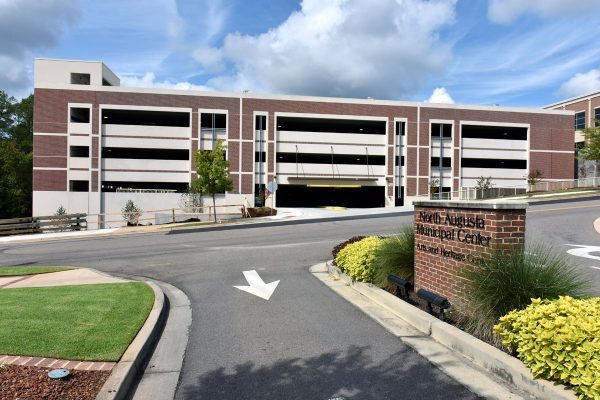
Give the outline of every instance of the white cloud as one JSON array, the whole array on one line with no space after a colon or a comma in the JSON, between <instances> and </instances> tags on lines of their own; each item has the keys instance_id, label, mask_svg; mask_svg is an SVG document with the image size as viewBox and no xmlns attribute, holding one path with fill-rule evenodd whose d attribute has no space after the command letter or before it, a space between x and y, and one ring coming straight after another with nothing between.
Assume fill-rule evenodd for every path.
<instances>
[{"instance_id":1,"label":"white cloud","mask_svg":"<svg viewBox=\"0 0 600 400\"><path fill-rule=\"evenodd\" d=\"M431 96L425 102L434 103L452 104L456 103L454 101L446 89L447 88L440 87L442 88L435 88Z\"/></svg>"},{"instance_id":2,"label":"white cloud","mask_svg":"<svg viewBox=\"0 0 600 400\"><path fill-rule=\"evenodd\" d=\"M122 74L120 75L122 87L137 87L148 88L150 87L167 89L188 90L192 90L209 91L214 90L207 86L194 84L185 81L179 82L172 82L168 80L157 81L154 72L148 72L141 76L137 75L128 75Z\"/></svg>"},{"instance_id":3,"label":"white cloud","mask_svg":"<svg viewBox=\"0 0 600 400\"><path fill-rule=\"evenodd\" d=\"M0 90L4 90L18 96L26 95L31 83L31 63L35 52L56 46L64 28L75 23L79 12L79 1L67 0L0 0L0 62Z\"/></svg>"},{"instance_id":4,"label":"white cloud","mask_svg":"<svg viewBox=\"0 0 600 400\"><path fill-rule=\"evenodd\" d=\"M454 22L456 0L380 0L376 2L368 0L302 0L300 11L295 11L280 25L263 34L252 36L235 33L227 36L222 47L209 50L204 46L194 54L205 70L215 70L216 64L229 67L230 73L219 75L209 81L209 85L221 90L248 90L262 92L340 96L394 98L412 96L431 76L443 72L451 57L451 46L439 40L439 30Z\"/></svg>"},{"instance_id":5,"label":"white cloud","mask_svg":"<svg viewBox=\"0 0 600 400\"><path fill-rule=\"evenodd\" d=\"M562 84L558 91L559 94L564 97L574 97L596 91L600 89L600 69L593 69L584 73L578 73Z\"/></svg>"},{"instance_id":6,"label":"white cloud","mask_svg":"<svg viewBox=\"0 0 600 400\"><path fill-rule=\"evenodd\" d=\"M488 11L488 16L493 22L500 23L509 23L521 16L529 13L539 15L544 17L555 16L573 16L582 15L598 7L598 0L528 0L490 0Z\"/></svg>"}]
</instances>

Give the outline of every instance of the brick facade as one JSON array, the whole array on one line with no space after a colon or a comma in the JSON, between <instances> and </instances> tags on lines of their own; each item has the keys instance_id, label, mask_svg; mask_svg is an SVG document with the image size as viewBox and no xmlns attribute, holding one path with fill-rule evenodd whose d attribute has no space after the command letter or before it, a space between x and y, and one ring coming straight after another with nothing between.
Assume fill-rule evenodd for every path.
<instances>
[{"instance_id":1,"label":"brick facade","mask_svg":"<svg viewBox=\"0 0 600 400\"><path fill-rule=\"evenodd\" d=\"M415 246L415 289L423 288L451 299L459 298L466 282L460 275L463 270L472 267L472 261L478 257L488 255L496 248L508 248L514 245L524 245L525 237L525 229L526 205L515 203L485 203L463 202L424 201L415 203L414 216Z\"/></svg>"}]
</instances>

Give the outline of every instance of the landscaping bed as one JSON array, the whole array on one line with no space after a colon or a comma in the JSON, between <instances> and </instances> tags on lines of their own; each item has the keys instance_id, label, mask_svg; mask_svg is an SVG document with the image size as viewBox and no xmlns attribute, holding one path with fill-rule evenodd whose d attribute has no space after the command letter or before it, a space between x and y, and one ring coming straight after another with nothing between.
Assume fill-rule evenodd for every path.
<instances>
[{"instance_id":1,"label":"landscaping bed","mask_svg":"<svg viewBox=\"0 0 600 400\"><path fill-rule=\"evenodd\" d=\"M94 400L110 373L109 371L86 371L74 370L70 371L71 375L65 380L50 380L47 375L51 369L47 368L6 365L0 365L0 399L34 399L57 400Z\"/></svg>"},{"instance_id":2,"label":"landscaping bed","mask_svg":"<svg viewBox=\"0 0 600 400\"><path fill-rule=\"evenodd\" d=\"M536 245L524 249L521 245L508 249L496 249L486 257L481 257L457 277L465 280L466 285L459 297L452 299L453 307L445 320L467 333L492 345L519 359L530 368L534 378L542 378L567 385L582 399L600 399L600 299L587 296L588 282L573 268L563 256L542 245ZM352 281L369 283L395 294L395 287L388 282L388 275L394 275L411 282L414 271L414 234L409 226L393 237L355 237L336 246L332 252L334 265ZM409 303L426 310L426 303L411 291Z\"/></svg>"}]
</instances>

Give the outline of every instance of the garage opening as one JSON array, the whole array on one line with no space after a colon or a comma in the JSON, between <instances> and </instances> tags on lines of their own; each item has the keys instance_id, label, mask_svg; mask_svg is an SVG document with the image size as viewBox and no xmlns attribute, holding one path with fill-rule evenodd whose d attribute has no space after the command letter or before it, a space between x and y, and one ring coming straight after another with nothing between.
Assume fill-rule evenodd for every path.
<instances>
[{"instance_id":1,"label":"garage opening","mask_svg":"<svg viewBox=\"0 0 600 400\"><path fill-rule=\"evenodd\" d=\"M299 185L283 185L279 184L277 192L277 207L326 207L331 206L353 208L362 208L385 207L385 187L353 185L323 185L319 184Z\"/></svg>"}]
</instances>

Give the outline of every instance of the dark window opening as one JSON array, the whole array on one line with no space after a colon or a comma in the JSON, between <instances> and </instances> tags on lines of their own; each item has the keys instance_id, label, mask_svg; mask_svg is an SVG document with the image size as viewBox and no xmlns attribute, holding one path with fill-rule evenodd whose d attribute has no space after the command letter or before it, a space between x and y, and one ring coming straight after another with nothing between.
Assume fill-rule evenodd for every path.
<instances>
[{"instance_id":1,"label":"dark window opening","mask_svg":"<svg viewBox=\"0 0 600 400\"><path fill-rule=\"evenodd\" d=\"M266 152L255 152L255 162L266 162Z\"/></svg>"},{"instance_id":2,"label":"dark window opening","mask_svg":"<svg viewBox=\"0 0 600 400\"><path fill-rule=\"evenodd\" d=\"M395 123L395 134L398 135L404 136L405 134L405 122L404 122L399 121Z\"/></svg>"},{"instance_id":3,"label":"dark window opening","mask_svg":"<svg viewBox=\"0 0 600 400\"><path fill-rule=\"evenodd\" d=\"M102 110L102 124L108 124L131 125L154 126L185 127L190 127L190 116L188 112L147 111L143 110L106 109Z\"/></svg>"},{"instance_id":4,"label":"dark window opening","mask_svg":"<svg viewBox=\"0 0 600 400\"><path fill-rule=\"evenodd\" d=\"M501 159L479 158L462 158L461 163L462 168L487 168L510 169L527 169L527 161L525 160Z\"/></svg>"},{"instance_id":5,"label":"dark window opening","mask_svg":"<svg viewBox=\"0 0 600 400\"><path fill-rule=\"evenodd\" d=\"M451 138L452 136L452 125L450 124L444 124L434 123L432 124L431 125L431 136L434 137L440 137L440 132L443 136L443 138Z\"/></svg>"},{"instance_id":6,"label":"dark window opening","mask_svg":"<svg viewBox=\"0 0 600 400\"><path fill-rule=\"evenodd\" d=\"M116 181L104 181L101 188L102 192L115 192L119 189L131 189L164 190L173 190L179 193L185 192L188 186L188 183L172 182L138 182Z\"/></svg>"},{"instance_id":7,"label":"dark window opening","mask_svg":"<svg viewBox=\"0 0 600 400\"><path fill-rule=\"evenodd\" d=\"M177 149L166 149L144 148L132 148L110 147L104 147L102 150L102 157L105 158L128 159L144 159L167 160L189 160L189 150Z\"/></svg>"},{"instance_id":8,"label":"dark window opening","mask_svg":"<svg viewBox=\"0 0 600 400\"><path fill-rule=\"evenodd\" d=\"M294 163L327 164L373 165L385 165L385 156L381 155L369 155L363 154L359 155L343 154L312 153L292 153L278 152L276 156L276 161L279 163Z\"/></svg>"},{"instance_id":9,"label":"dark window opening","mask_svg":"<svg viewBox=\"0 0 600 400\"><path fill-rule=\"evenodd\" d=\"M320 132L341 133L364 134L369 134L386 135L386 121L380 121L357 120L337 119L315 118L291 117L279 117L277 120L277 130L282 131Z\"/></svg>"},{"instance_id":10,"label":"dark window opening","mask_svg":"<svg viewBox=\"0 0 600 400\"><path fill-rule=\"evenodd\" d=\"M72 107L71 109L70 107L70 122L79 123L89 123L90 121L90 110L91 109L87 108Z\"/></svg>"},{"instance_id":11,"label":"dark window opening","mask_svg":"<svg viewBox=\"0 0 600 400\"><path fill-rule=\"evenodd\" d=\"M595 110L595 114L594 119L595 117L595 122L594 126L596 127L600 127L600 108L596 108Z\"/></svg>"},{"instance_id":12,"label":"dark window opening","mask_svg":"<svg viewBox=\"0 0 600 400\"><path fill-rule=\"evenodd\" d=\"M352 208L360 208L381 207L385 207L385 186L370 186L340 187L345 184L341 181L340 186L333 185L329 186L317 184L315 185L288 185L280 184L278 187L276 202L276 207L311 207L338 206ZM267 206L271 202L267 199Z\"/></svg>"},{"instance_id":13,"label":"dark window opening","mask_svg":"<svg viewBox=\"0 0 600 400\"><path fill-rule=\"evenodd\" d=\"M69 191L72 192L88 192L89 190L89 181L87 180L70 180L69 183Z\"/></svg>"},{"instance_id":14,"label":"dark window opening","mask_svg":"<svg viewBox=\"0 0 600 400\"><path fill-rule=\"evenodd\" d=\"M578 130L585 129L586 123L585 125L586 114L584 110L583 112L579 112L575 114L575 130Z\"/></svg>"},{"instance_id":15,"label":"dark window opening","mask_svg":"<svg viewBox=\"0 0 600 400\"><path fill-rule=\"evenodd\" d=\"M83 158L89 157L89 146L70 146L70 157L85 157Z\"/></svg>"},{"instance_id":16,"label":"dark window opening","mask_svg":"<svg viewBox=\"0 0 600 400\"><path fill-rule=\"evenodd\" d=\"M90 85L91 79L91 77L89 73L71 73L71 84L84 85Z\"/></svg>"},{"instance_id":17,"label":"dark window opening","mask_svg":"<svg viewBox=\"0 0 600 400\"><path fill-rule=\"evenodd\" d=\"M395 206L404 206L404 187L402 186L399 188L397 185L395 188Z\"/></svg>"},{"instance_id":18,"label":"dark window opening","mask_svg":"<svg viewBox=\"0 0 600 400\"><path fill-rule=\"evenodd\" d=\"M255 130L258 131L263 130L263 131L267 129L267 125L266 116L264 115L257 115L255 118Z\"/></svg>"},{"instance_id":19,"label":"dark window opening","mask_svg":"<svg viewBox=\"0 0 600 400\"><path fill-rule=\"evenodd\" d=\"M527 128L521 127L486 126L472 125L462 125L462 138L490 139L517 140L527 140Z\"/></svg>"},{"instance_id":20,"label":"dark window opening","mask_svg":"<svg viewBox=\"0 0 600 400\"><path fill-rule=\"evenodd\" d=\"M450 168L451 166L451 158L449 157L443 157L442 160L442 167L445 168ZM439 167L439 163L440 163L439 157L431 157L431 167Z\"/></svg>"},{"instance_id":21,"label":"dark window opening","mask_svg":"<svg viewBox=\"0 0 600 400\"><path fill-rule=\"evenodd\" d=\"M402 156L400 158L400 166L404 166L405 164L405 158L406 157ZM396 156L395 159L395 165L398 166L398 156Z\"/></svg>"},{"instance_id":22,"label":"dark window opening","mask_svg":"<svg viewBox=\"0 0 600 400\"><path fill-rule=\"evenodd\" d=\"M201 113L201 129L226 129L226 114L206 113Z\"/></svg>"}]
</instances>

